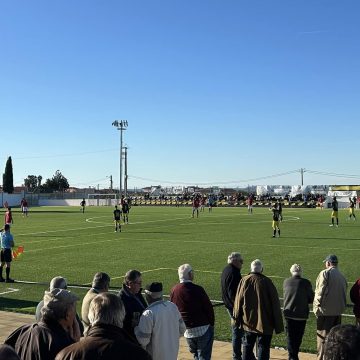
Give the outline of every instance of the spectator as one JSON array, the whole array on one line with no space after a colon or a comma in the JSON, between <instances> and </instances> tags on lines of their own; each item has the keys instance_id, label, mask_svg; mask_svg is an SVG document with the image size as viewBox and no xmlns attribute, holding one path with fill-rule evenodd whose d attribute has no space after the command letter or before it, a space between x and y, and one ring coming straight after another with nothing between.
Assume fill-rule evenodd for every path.
<instances>
[{"instance_id":1,"label":"spectator","mask_svg":"<svg viewBox=\"0 0 360 360\"><path fill-rule=\"evenodd\" d=\"M94 276L92 283L92 287L86 294L83 300L82 304L81 315L83 324L86 331L90 324L88 316L89 311L89 307L92 300L97 294L108 291L110 282L110 278L109 275L103 272L97 272Z\"/></svg>"},{"instance_id":2,"label":"spectator","mask_svg":"<svg viewBox=\"0 0 360 360\"><path fill-rule=\"evenodd\" d=\"M241 279L241 274L240 272L243 264L243 260L241 254L237 252L232 252L228 257L228 265L224 269L221 276L221 283L222 299L229 314L231 321L233 318L233 311L235 298L238 286ZM235 325L233 321L232 322L232 338L233 356L233 360L242 360L242 343L243 329L242 329Z\"/></svg>"},{"instance_id":3,"label":"spectator","mask_svg":"<svg viewBox=\"0 0 360 360\"><path fill-rule=\"evenodd\" d=\"M337 325L333 327L330 331L325 341L324 350L324 360L360 360L360 329L353 325L348 324L344 325Z\"/></svg>"},{"instance_id":4,"label":"spectator","mask_svg":"<svg viewBox=\"0 0 360 360\"><path fill-rule=\"evenodd\" d=\"M284 296L283 311L286 322L287 336L287 344L289 360L299 360L298 355L305 329L306 324L309 314L309 304L313 302L314 294L310 281L302 277L302 269L300 265L294 263L290 269L291 277L285 280L283 284Z\"/></svg>"},{"instance_id":5,"label":"spectator","mask_svg":"<svg viewBox=\"0 0 360 360\"><path fill-rule=\"evenodd\" d=\"M55 276L51 281L49 287L49 291L51 291L55 289L67 289L67 279L61 276ZM37 306L35 314L35 318L37 322L41 320L41 309L43 308L44 304L44 300L41 300ZM80 331L81 335L83 335L84 329L84 327L80 318L78 314L76 312L76 318L79 324Z\"/></svg>"},{"instance_id":6,"label":"spectator","mask_svg":"<svg viewBox=\"0 0 360 360\"><path fill-rule=\"evenodd\" d=\"M212 348L214 335L214 313L211 302L204 289L200 286L193 283L194 276L194 272L192 268L189 264L183 264L178 268L178 272L180 283L174 286L170 295L170 300L177 305L186 326L186 330L183 336L186 338L190 351L193 355L194 359L205 360L211 359Z\"/></svg>"},{"instance_id":7,"label":"spectator","mask_svg":"<svg viewBox=\"0 0 360 360\"><path fill-rule=\"evenodd\" d=\"M119 293L119 295L124 304L126 313L123 326L124 330L128 332L132 336L136 339L134 332L134 328L138 325L141 314L145 310L147 306L146 302L141 293L142 287L142 280L141 273L136 270L130 270L125 274L123 286Z\"/></svg>"},{"instance_id":8,"label":"spectator","mask_svg":"<svg viewBox=\"0 0 360 360\"><path fill-rule=\"evenodd\" d=\"M318 360L322 360L324 352L324 341L331 328L341 323L341 315L346 306L346 299L347 283L345 278L338 269L338 259L336 255L328 255L324 261L326 268L320 272L317 278L316 283L315 295L313 305L313 310L317 320L317 346Z\"/></svg>"},{"instance_id":9,"label":"spectator","mask_svg":"<svg viewBox=\"0 0 360 360\"><path fill-rule=\"evenodd\" d=\"M122 328L125 315L125 311L124 304L118 296L104 291L103 293L96 295L90 304L88 316L90 322L90 326L84 339L63 349L56 357L56 360L115 360L119 359L140 360L151 360L150 355L137 344L134 341Z\"/></svg>"},{"instance_id":10,"label":"spectator","mask_svg":"<svg viewBox=\"0 0 360 360\"><path fill-rule=\"evenodd\" d=\"M60 276L57 276L53 278L50 283L49 288L50 291L54 290L55 288L62 289L67 289L67 281L64 277ZM36 321L40 321L41 319L41 309L43 308L44 304L44 300L41 300L37 306L36 308L35 317Z\"/></svg>"},{"instance_id":11,"label":"spectator","mask_svg":"<svg viewBox=\"0 0 360 360\"><path fill-rule=\"evenodd\" d=\"M8 345L6 345L2 344L1 346L0 344L0 359L9 360L20 360L19 356L17 354L13 348Z\"/></svg>"},{"instance_id":12,"label":"spectator","mask_svg":"<svg viewBox=\"0 0 360 360\"><path fill-rule=\"evenodd\" d=\"M179 311L176 305L169 301L163 300L162 283L153 282L145 288L145 297L149 305L147 309L141 315L139 324L135 329L135 334L139 343L152 355L153 360L176 360L178 356L179 346L179 337L183 335L186 328Z\"/></svg>"},{"instance_id":13,"label":"spectator","mask_svg":"<svg viewBox=\"0 0 360 360\"><path fill-rule=\"evenodd\" d=\"M251 273L240 280L234 304L234 311L235 325L244 328L243 347L243 360L254 360L253 350L256 340L258 340L258 360L268 360L270 357L270 346L273 332L279 333L283 331L283 325L279 299L277 291L271 280L263 274L263 266L260 260L256 259L251 264Z\"/></svg>"},{"instance_id":14,"label":"spectator","mask_svg":"<svg viewBox=\"0 0 360 360\"><path fill-rule=\"evenodd\" d=\"M57 353L64 348L80 339L80 331L78 322L76 320L76 306L77 296L67 290L54 288L52 291L46 291L44 297L44 306L41 311L42 315L42 320L33 324L24 325L15 330L5 341L6 344L11 346L22 360L49 360L54 359Z\"/></svg>"},{"instance_id":15,"label":"spectator","mask_svg":"<svg viewBox=\"0 0 360 360\"><path fill-rule=\"evenodd\" d=\"M350 298L354 305L353 308L353 312L356 318L356 324L359 328L360 326L360 279L358 279L354 284L350 290Z\"/></svg>"}]
</instances>

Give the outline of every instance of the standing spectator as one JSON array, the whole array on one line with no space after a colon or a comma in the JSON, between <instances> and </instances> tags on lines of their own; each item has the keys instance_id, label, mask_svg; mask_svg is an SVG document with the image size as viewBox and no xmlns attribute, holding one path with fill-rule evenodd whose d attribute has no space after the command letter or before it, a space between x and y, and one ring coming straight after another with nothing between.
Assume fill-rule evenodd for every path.
<instances>
[{"instance_id":1,"label":"standing spectator","mask_svg":"<svg viewBox=\"0 0 360 360\"><path fill-rule=\"evenodd\" d=\"M241 270L243 263L243 259L240 253L236 252L232 252L228 257L228 265L224 269L221 275L221 283L222 299L229 314L231 321L233 319L233 315L234 303L237 290L239 283L241 279ZM232 322L232 335L233 360L242 360L242 342L243 330L237 326Z\"/></svg>"},{"instance_id":2,"label":"standing spectator","mask_svg":"<svg viewBox=\"0 0 360 360\"><path fill-rule=\"evenodd\" d=\"M235 325L244 328L243 347L243 360L254 360L253 350L256 340L258 340L258 360L268 360L270 357L270 346L273 332L279 333L284 330L278 293L271 279L262 274L263 270L263 266L260 260L256 259L251 264L251 273L240 280L235 300L234 311Z\"/></svg>"},{"instance_id":3,"label":"standing spectator","mask_svg":"<svg viewBox=\"0 0 360 360\"><path fill-rule=\"evenodd\" d=\"M142 280L141 273L137 270L129 270L125 275L123 284L122 288L119 293L119 295L124 304L126 313L123 327L135 340L134 328L138 325L140 317L143 312L147 306L146 302L141 293L142 287Z\"/></svg>"},{"instance_id":4,"label":"standing spectator","mask_svg":"<svg viewBox=\"0 0 360 360\"><path fill-rule=\"evenodd\" d=\"M90 290L86 294L83 300L82 305L81 312L81 316L85 331L90 326L90 322L88 317L90 304L93 298L100 293L106 292L109 290L110 278L108 274L103 272L98 272L93 276L92 286Z\"/></svg>"},{"instance_id":5,"label":"standing spectator","mask_svg":"<svg viewBox=\"0 0 360 360\"><path fill-rule=\"evenodd\" d=\"M337 228L339 224L338 215L338 202L336 198L336 196L333 197L332 206L331 221L332 223L328 226L333 227L334 225L334 219L336 219L336 226Z\"/></svg>"},{"instance_id":6,"label":"standing spectator","mask_svg":"<svg viewBox=\"0 0 360 360\"><path fill-rule=\"evenodd\" d=\"M150 355L137 344L134 341L122 328L125 315L124 305L119 297L114 294L108 293L101 293L92 300L89 310L89 315L90 327L84 339L63 349L56 357L56 360L115 360L119 359L140 360L151 360Z\"/></svg>"},{"instance_id":7,"label":"standing spectator","mask_svg":"<svg viewBox=\"0 0 360 360\"><path fill-rule=\"evenodd\" d=\"M14 280L10 278L10 271L12 259L12 249L14 246L14 241L13 236L10 232L10 225L6 224L2 230L0 235L1 239L1 254L0 277L0 282L14 283ZM4 279L2 275L3 273L3 268L6 263L6 279Z\"/></svg>"},{"instance_id":8,"label":"standing spectator","mask_svg":"<svg viewBox=\"0 0 360 360\"><path fill-rule=\"evenodd\" d=\"M154 282L146 287L145 292L145 296L149 306L141 315L139 324L135 329L135 334L140 345L148 351L154 360L176 360L178 356L179 346L179 337L183 335L186 328L179 311L176 305L169 301L163 299L163 292L162 283Z\"/></svg>"},{"instance_id":9,"label":"standing spectator","mask_svg":"<svg viewBox=\"0 0 360 360\"><path fill-rule=\"evenodd\" d=\"M302 273L302 269L300 265L296 264L293 264L290 269L292 276L284 281L283 286L284 294L283 311L286 322L287 336L287 344L289 360L299 360L298 355L305 329L306 324L309 314L309 304L313 303L314 293L310 281L301 277Z\"/></svg>"},{"instance_id":10,"label":"standing spectator","mask_svg":"<svg viewBox=\"0 0 360 360\"><path fill-rule=\"evenodd\" d=\"M341 315L346 306L346 299L347 283L345 278L338 269L338 259L336 255L328 255L323 262L325 263L325 269L320 272L317 278L316 283L315 295L313 305L313 311L317 319L317 356L318 360L322 360L324 353L324 341L331 328L341 323Z\"/></svg>"},{"instance_id":11,"label":"standing spectator","mask_svg":"<svg viewBox=\"0 0 360 360\"><path fill-rule=\"evenodd\" d=\"M11 207L7 207L7 211L5 213L4 219L4 223L8 225L12 225L14 223L13 218Z\"/></svg>"},{"instance_id":12,"label":"standing spectator","mask_svg":"<svg viewBox=\"0 0 360 360\"><path fill-rule=\"evenodd\" d=\"M113 213L115 227L115 231L116 233L119 229L119 232L121 232L121 210L119 209L118 208L116 204L114 212Z\"/></svg>"},{"instance_id":13,"label":"standing spectator","mask_svg":"<svg viewBox=\"0 0 360 360\"><path fill-rule=\"evenodd\" d=\"M350 298L354 305L353 308L353 312L356 318L356 324L359 328L360 326L360 279L358 279L354 284L350 290Z\"/></svg>"},{"instance_id":14,"label":"standing spectator","mask_svg":"<svg viewBox=\"0 0 360 360\"><path fill-rule=\"evenodd\" d=\"M177 305L186 326L186 330L184 334L188 344L189 350L193 355L194 359L203 360L211 360L211 355L214 336L214 313L213 308L208 296L202 287L193 283L194 276L194 272L192 268L189 264L183 264L178 268L178 272L180 283L174 286L170 295L170 300Z\"/></svg>"},{"instance_id":15,"label":"standing spectator","mask_svg":"<svg viewBox=\"0 0 360 360\"><path fill-rule=\"evenodd\" d=\"M345 325L337 325L332 328L329 333L325 341L324 360L360 360L360 329L353 325L347 324Z\"/></svg>"},{"instance_id":16,"label":"standing spectator","mask_svg":"<svg viewBox=\"0 0 360 360\"><path fill-rule=\"evenodd\" d=\"M80 207L80 212L81 210L83 214L85 212L85 208L86 204L85 198L83 198L83 199L80 203L81 209Z\"/></svg>"},{"instance_id":17,"label":"standing spectator","mask_svg":"<svg viewBox=\"0 0 360 360\"><path fill-rule=\"evenodd\" d=\"M50 282L49 287L49 291L51 291L57 288L60 289L67 289L67 281L64 277L60 276L55 276ZM36 308L35 317L36 321L40 321L41 319L41 309L43 308L44 304L44 300L42 299L39 303Z\"/></svg>"},{"instance_id":18,"label":"standing spectator","mask_svg":"<svg viewBox=\"0 0 360 360\"><path fill-rule=\"evenodd\" d=\"M64 348L73 343L80 340L80 331L78 322L76 320L76 302L78 299L72 292L62 289L55 289L44 294L44 306L41 311L42 313L42 320L36 323L24 325L15 330L5 341L5 344L9 345L14 348L19 357L23 360L49 360L54 359L57 353Z\"/></svg>"}]
</instances>

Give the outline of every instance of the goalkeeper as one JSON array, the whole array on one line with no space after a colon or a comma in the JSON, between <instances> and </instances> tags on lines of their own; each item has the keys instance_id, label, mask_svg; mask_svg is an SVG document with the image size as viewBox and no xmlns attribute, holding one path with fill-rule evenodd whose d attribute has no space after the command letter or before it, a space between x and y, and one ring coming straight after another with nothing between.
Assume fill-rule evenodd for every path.
<instances>
[{"instance_id":1,"label":"goalkeeper","mask_svg":"<svg viewBox=\"0 0 360 360\"><path fill-rule=\"evenodd\" d=\"M10 278L10 269L12 258L12 249L10 248L14 247L14 243L13 236L10 232L10 225L8 224L7 223L1 231L1 251L0 282L14 283L14 280ZM6 279L4 279L2 275L3 271L3 268L6 263Z\"/></svg>"}]
</instances>

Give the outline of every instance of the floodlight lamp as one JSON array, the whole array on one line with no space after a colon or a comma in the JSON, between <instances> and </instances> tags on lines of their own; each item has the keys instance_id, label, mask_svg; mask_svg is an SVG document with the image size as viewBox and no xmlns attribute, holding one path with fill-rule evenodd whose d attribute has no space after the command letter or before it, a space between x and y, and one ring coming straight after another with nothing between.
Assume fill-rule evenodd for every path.
<instances>
[{"instance_id":1,"label":"floodlight lamp","mask_svg":"<svg viewBox=\"0 0 360 360\"><path fill-rule=\"evenodd\" d=\"M112 124L112 126L118 127L119 125L119 123L116 119Z\"/></svg>"}]
</instances>

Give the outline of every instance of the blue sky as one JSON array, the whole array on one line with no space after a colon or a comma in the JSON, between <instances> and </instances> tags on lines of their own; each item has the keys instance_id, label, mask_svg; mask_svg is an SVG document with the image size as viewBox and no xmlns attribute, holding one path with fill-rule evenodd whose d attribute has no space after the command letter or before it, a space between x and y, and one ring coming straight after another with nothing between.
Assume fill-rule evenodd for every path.
<instances>
[{"instance_id":1,"label":"blue sky","mask_svg":"<svg viewBox=\"0 0 360 360\"><path fill-rule=\"evenodd\" d=\"M72 186L109 186L109 175L113 176L115 187L119 182L119 133L111 124L116 119L127 119L129 124L124 134L124 142L128 147L129 188L160 184L242 186L250 184L300 184L300 168L305 168L304 184L360 184L360 170L357 164L359 147L360 67L360 1L235 0L223 1L206 0L98 1L93 0L59 1L38 0L22 1L3 0L0 4L0 115L2 140L0 170L4 171L7 157L12 156L15 184L19 186L28 175L42 175L44 180L60 170ZM289 174L267 178L271 175Z\"/></svg>"}]
</instances>

